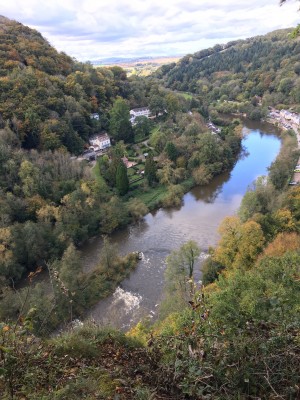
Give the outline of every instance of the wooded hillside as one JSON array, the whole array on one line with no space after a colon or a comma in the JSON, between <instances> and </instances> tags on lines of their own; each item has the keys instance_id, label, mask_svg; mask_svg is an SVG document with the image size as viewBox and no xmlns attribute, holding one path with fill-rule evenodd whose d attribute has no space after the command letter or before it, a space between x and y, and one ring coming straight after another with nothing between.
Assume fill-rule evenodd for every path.
<instances>
[{"instance_id":1,"label":"wooded hillside","mask_svg":"<svg viewBox=\"0 0 300 400\"><path fill-rule=\"evenodd\" d=\"M125 95L128 88L126 73L119 67L94 69L90 64L78 63L64 53L59 53L44 39L40 33L15 21L1 17L0 22L0 123L2 128L7 124L17 135L21 142L22 147L29 149L34 148L45 150L65 149L72 153L77 154L81 152L90 135L101 128L108 129L108 111L113 101L117 95ZM91 119L91 113L99 113L100 121Z\"/></svg>"},{"instance_id":2,"label":"wooded hillside","mask_svg":"<svg viewBox=\"0 0 300 400\"><path fill-rule=\"evenodd\" d=\"M182 58L177 64L173 63L162 67L156 75L163 80L165 86L174 90L187 91L198 94L206 105L218 100L223 101L254 101L255 96L262 97L263 105L295 105L299 104L300 84L300 44L299 39L291 39L288 34L292 31L287 29L275 31L263 36L258 36L244 40L239 40L222 45L217 45L212 48L200 51Z\"/></svg>"}]
</instances>

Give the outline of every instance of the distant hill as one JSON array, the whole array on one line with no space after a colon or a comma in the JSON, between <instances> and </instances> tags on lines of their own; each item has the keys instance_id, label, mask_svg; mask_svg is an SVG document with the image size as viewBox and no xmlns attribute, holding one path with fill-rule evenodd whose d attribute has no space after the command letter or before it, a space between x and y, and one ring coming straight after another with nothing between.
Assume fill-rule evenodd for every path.
<instances>
[{"instance_id":1,"label":"distant hill","mask_svg":"<svg viewBox=\"0 0 300 400\"><path fill-rule=\"evenodd\" d=\"M93 65L96 66L101 64L107 66L112 66L116 65L122 67L126 72L129 77L133 75L138 76L144 76L142 77L148 76L154 73L157 69L166 64L173 63L171 62L176 62L181 58L178 56L164 56L162 57L151 57L129 58L112 58L101 61L97 61L93 62Z\"/></svg>"},{"instance_id":2,"label":"distant hill","mask_svg":"<svg viewBox=\"0 0 300 400\"><path fill-rule=\"evenodd\" d=\"M203 96L208 104L217 100L235 100L239 101L248 100L255 96L263 96L266 103L274 105L282 104L287 105L298 104L300 100L300 39L291 39L289 35L290 29L274 31L263 36L258 36L244 40L231 41L225 45L217 45L211 48L187 55L178 62L164 66L157 72L157 76L163 80L165 86L174 90L187 91Z\"/></svg>"},{"instance_id":3,"label":"distant hill","mask_svg":"<svg viewBox=\"0 0 300 400\"><path fill-rule=\"evenodd\" d=\"M89 64L78 63L64 53L60 53L48 43L39 32L10 19L0 16L0 128L7 124L18 136L24 148L37 148L41 150L53 150L61 148L76 154L81 152L90 134L108 127L108 112L114 99L118 96L125 96L128 85L126 75L120 67L95 69ZM90 119L91 113L99 113L100 121Z\"/></svg>"},{"instance_id":4,"label":"distant hill","mask_svg":"<svg viewBox=\"0 0 300 400\"><path fill-rule=\"evenodd\" d=\"M130 58L116 57L113 57L109 58L105 58L97 60L91 60L91 63L94 65L117 65L126 63L134 63L151 60L154 57L134 57Z\"/></svg>"}]
</instances>

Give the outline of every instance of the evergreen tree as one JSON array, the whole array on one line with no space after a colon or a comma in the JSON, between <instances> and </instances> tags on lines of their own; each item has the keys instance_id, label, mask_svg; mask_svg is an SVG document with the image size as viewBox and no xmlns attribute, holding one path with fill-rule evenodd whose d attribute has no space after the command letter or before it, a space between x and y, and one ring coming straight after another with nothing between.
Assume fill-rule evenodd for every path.
<instances>
[{"instance_id":1,"label":"evergreen tree","mask_svg":"<svg viewBox=\"0 0 300 400\"><path fill-rule=\"evenodd\" d=\"M127 170L126 167L123 162L120 162L117 168L116 175L116 186L121 196L127 193L129 188L129 182L127 174Z\"/></svg>"},{"instance_id":2,"label":"evergreen tree","mask_svg":"<svg viewBox=\"0 0 300 400\"><path fill-rule=\"evenodd\" d=\"M165 145L165 150L169 159L172 161L175 161L179 154L177 149L173 142L167 142L166 147Z\"/></svg>"},{"instance_id":3,"label":"evergreen tree","mask_svg":"<svg viewBox=\"0 0 300 400\"><path fill-rule=\"evenodd\" d=\"M156 173L157 169L156 164L152 156L153 155L149 155L146 160L145 165L145 172L144 172L146 179L147 179L150 186L157 180Z\"/></svg>"}]
</instances>

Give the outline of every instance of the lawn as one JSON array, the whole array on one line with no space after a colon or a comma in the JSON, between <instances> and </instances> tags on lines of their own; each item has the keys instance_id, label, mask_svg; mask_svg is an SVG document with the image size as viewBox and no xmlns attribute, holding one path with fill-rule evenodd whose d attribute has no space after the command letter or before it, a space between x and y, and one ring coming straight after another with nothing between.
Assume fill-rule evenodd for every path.
<instances>
[{"instance_id":1,"label":"lawn","mask_svg":"<svg viewBox=\"0 0 300 400\"><path fill-rule=\"evenodd\" d=\"M191 100L193 97L194 96L187 92L179 92L179 94L183 96L186 100Z\"/></svg>"},{"instance_id":2,"label":"lawn","mask_svg":"<svg viewBox=\"0 0 300 400\"><path fill-rule=\"evenodd\" d=\"M144 202L149 209L153 209L159 206L160 202L163 198L164 197L166 192L166 188L164 186L160 186L155 188L151 188L146 192L145 192L139 188L137 188L130 193L134 197L139 199ZM135 182L140 185L140 180L139 182Z\"/></svg>"},{"instance_id":3,"label":"lawn","mask_svg":"<svg viewBox=\"0 0 300 400\"><path fill-rule=\"evenodd\" d=\"M133 167L127 169L127 174L129 178L132 178L133 175L136 174L136 169Z\"/></svg>"},{"instance_id":4,"label":"lawn","mask_svg":"<svg viewBox=\"0 0 300 400\"><path fill-rule=\"evenodd\" d=\"M94 167L92 169L92 173L94 174L95 178L98 183L104 183L106 186L106 183L104 179L100 173L99 167L97 163L96 163Z\"/></svg>"},{"instance_id":5,"label":"lawn","mask_svg":"<svg viewBox=\"0 0 300 400\"><path fill-rule=\"evenodd\" d=\"M140 163L136 165L133 167L136 171L137 170L141 171L145 169L145 164L144 163Z\"/></svg>"}]
</instances>

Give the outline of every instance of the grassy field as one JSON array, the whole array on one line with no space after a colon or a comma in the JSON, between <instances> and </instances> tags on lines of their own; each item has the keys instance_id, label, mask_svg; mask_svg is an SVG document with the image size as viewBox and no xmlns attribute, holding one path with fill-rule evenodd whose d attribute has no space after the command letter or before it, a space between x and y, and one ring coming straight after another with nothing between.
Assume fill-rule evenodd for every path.
<instances>
[{"instance_id":1,"label":"grassy field","mask_svg":"<svg viewBox=\"0 0 300 400\"><path fill-rule=\"evenodd\" d=\"M93 173L98 183L105 184L106 186L106 183L103 177L101 176L97 163L96 163L92 169L92 173Z\"/></svg>"},{"instance_id":2,"label":"grassy field","mask_svg":"<svg viewBox=\"0 0 300 400\"><path fill-rule=\"evenodd\" d=\"M143 191L139 188L131 192L131 196L135 196L134 197L139 199L144 202L147 207L151 210L154 209L159 206L161 201L165 195L166 194L166 190L165 186L158 186L160 187L152 188L148 188L150 189L146 192Z\"/></svg>"}]
</instances>

